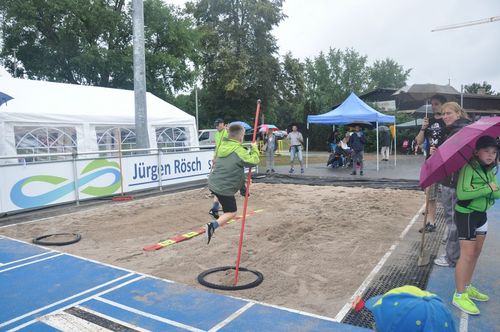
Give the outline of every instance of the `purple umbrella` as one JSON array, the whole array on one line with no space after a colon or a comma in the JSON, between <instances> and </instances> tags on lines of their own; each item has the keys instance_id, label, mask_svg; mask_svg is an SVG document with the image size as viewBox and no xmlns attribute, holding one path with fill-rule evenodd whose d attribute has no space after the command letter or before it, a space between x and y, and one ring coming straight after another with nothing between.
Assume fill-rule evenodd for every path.
<instances>
[{"instance_id":1,"label":"purple umbrella","mask_svg":"<svg viewBox=\"0 0 500 332\"><path fill-rule=\"evenodd\" d=\"M486 135L496 137L500 136L500 117L491 117L487 118L483 118L472 124L468 125L452 136L436 149L430 158L426 160L421 169L420 176L420 187L425 188L441 180L462 168L471 158L475 149L475 144L478 138Z\"/></svg>"}]
</instances>

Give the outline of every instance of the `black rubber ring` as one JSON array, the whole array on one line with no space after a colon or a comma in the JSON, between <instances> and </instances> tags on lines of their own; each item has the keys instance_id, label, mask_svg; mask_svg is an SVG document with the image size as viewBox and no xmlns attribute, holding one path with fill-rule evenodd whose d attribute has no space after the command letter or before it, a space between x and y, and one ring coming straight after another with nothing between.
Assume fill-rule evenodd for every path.
<instances>
[{"instance_id":1,"label":"black rubber ring","mask_svg":"<svg viewBox=\"0 0 500 332\"><path fill-rule=\"evenodd\" d=\"M81 235L76 233L59 233L55 234L50 234L37 237L32 240L32 242L36 244L48 246L52 245L57 246L67 245L75 243L81 240ZM56 242L42 241L42 240L52 236L56 236L58 235L72 235L74 238L72 240L61 242Z\"/></svg>"},{"instance_id":2,"label":"black rubber ring","mask_svg":"<svg viewBox=\"0 0 500 332\"><path fill-rule=\"evenodd\" d=\"M198 275L197 279L200 284L213 289L234 291L235 290L240 290L253 288L261 284L264 278L263 274L257 271L247 269L243 267L239 267L239 271L249 272L254 274L258 278L250 283L242 285L230 286L216 284L206 281L204 278L210 274L217 272L225 271L230 270L236 270L236 266L225 266L223 267L219 267L207 270Z\"/></svg>"}]
</instances>

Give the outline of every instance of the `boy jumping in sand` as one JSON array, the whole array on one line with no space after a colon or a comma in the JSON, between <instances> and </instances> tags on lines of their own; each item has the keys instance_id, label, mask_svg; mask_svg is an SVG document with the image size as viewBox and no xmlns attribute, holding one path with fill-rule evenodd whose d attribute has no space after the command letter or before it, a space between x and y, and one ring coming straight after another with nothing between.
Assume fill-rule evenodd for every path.
<instances>
[{"instance_id":1,"label":"boy jumping in sand","mask_svg":"<svg viewBox=\"0 0 500 332\"><path fill-rule=\"evenodd\" d=\"M245 180L244 167L254 167L260 162L259 151L256 144L252 144L251 150L247 150L242 144L245 132L244 128L239 124L230 124L228 131L228 137L224 139L219 147L215 162L215 166L208 179L208 185L210 190L217 198L222 207L224 213L219 218L208 223L205 226L208 245L216 229L236 216L237 207L234 195L244 184Z\"/></svg>"}]
</instances>

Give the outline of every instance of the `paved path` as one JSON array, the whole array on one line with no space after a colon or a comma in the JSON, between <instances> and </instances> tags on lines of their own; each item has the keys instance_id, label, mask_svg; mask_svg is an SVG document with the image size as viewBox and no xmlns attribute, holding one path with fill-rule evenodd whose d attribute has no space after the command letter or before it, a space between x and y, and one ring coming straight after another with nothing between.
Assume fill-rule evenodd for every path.
<instances>
[{"instance_id":1,"label":"paved path","mask_svg":"<svg viewBox=\"0 0 500 332\"><path fill-rule=\"evenodd\" d=\"M421 166L425 158L421 155L416 156L410 155L405 155L397 156L397 162L394 166L394 159L387 161L379 161L379 171L377 171L375 154L365 154L364 177L369 178L378 178L401 179L418 180ZM352 169L346 168L332 168L326 166L329 154L325 152L313 152L309 155L316 157L324 157L324 163L310 163L305 170L305 175L318 176L328 176L344 178L355 177L350 175ZM276 166L277 173L288 174L289 166ZM300 171L300 167L295 161L295 175ZM260 172L265 171L261 167Z\"/></svg>"}]
</instances>

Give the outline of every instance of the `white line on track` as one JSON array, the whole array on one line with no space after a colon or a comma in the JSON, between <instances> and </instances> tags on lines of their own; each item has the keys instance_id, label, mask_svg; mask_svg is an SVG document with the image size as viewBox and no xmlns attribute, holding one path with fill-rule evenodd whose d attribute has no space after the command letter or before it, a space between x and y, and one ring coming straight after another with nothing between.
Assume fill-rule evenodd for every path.
<instances>
[{"instance_id":1,"label":"white line on track","mask_svg":"<svg viewBox=\"0 0 500 332\"><path fill-rule=\"evenodd\" d=\"M412 219L406 228L402 232L401 234L395 242L386 253L380 260L360 286L351 297L348 303L347 302L335 317L334 320L340 323L347 314L351 308L353 303L356 299L362 295L377 273L378 273L397 246L420 216L424 209L426 205L423 205Z\"/></svg>"},{"instance_id":2,"label":"white line on track","mask_svg":"<svg viewBox=\"0 0 500 332\"><path fill-rule=\"evenodd\" d=\"M91 332L111 332L111 330L95 324L84 319L77 317L65 312L57 312L59 313L50 314L37 319L45 324L50 326L61 331L68 331Z\"/></svg>"},{"instance_id":3,"label":"white line on track","mask_svg":"<svg viewBox=\"0 0 500 332\"><path fill-rule=\"evenodd\" d=\"M86 307L80 306L82 305L78 305L74 307L78 309L89 313L96 316L101 317L105 319L121 325L124 326L128 327L134 330L142 332L150 332L150 330L145 329L129 323L125 322L113 317L107 315L100 312L95 311Z\"/></svg>"},{"instance_id":4,"label":"white line on track","mask_svg":"<svg viewBox=\"0 0 500 332\"><path fill-rule=\"evenodd\" d=\"M467 313L463 312L461 312L459 327L459 332L467 332L468 330L468 320L469 316Z\"/></svg>"},{"instance_id":5,"label":"white line on track","mask_svg":"<svg viewBox=\"0 0 500 332\"><path fill-rule=\"evenodd\" d=\"M0 327L6 326L17 321L27 317L60 304L72 299L106 286L113 283L128 277L135 273L131 273L126 275L119 277L86 290L55 302L12 319L8 321L3 322ZM110 291L123 286L127 284L136 280L145 278L141 276L142 277L137 278L114 287L105 291L105 292ZM36 322L36 320L32 320L11 330L12 331L19 329ZM73 306L89 299L87 298L76 303L72 303L69 307ZM63 308L65 309L60 309L61 311L66 309L67 307Z\"/></svg>"},{"instance_id":6,"label":"white line on track","mask_svg":"<svg viewBox=\"0 0 500 332\"><path fill-rule=\"evenodd\" d=\"M98 296L94 299L108 304L130 312L158 321L177 327L185 329L189 331L196 332L203 332L203 330L187 325L174 321L152 314L130 307Z\"/></svg>"},{"instance_id":7,"label":"white line on track","mask_svg":"<svg viewBox=\"0 0 500 332\"><path fill-rule=\"evenodd\" d=\"M33 264L50 259L64 255L61 253L58 254L56 254L49 257L47 257L33 261L18 265L8 268L0 270L0 273L19 268L21 268L21 267Z\"/></svg>"},{"instance_id":8,"label":"white line on track","mask_svg":"<svg viewBox=\"0 0 500 332\"><path fill-rule=\"evenodd\" d=\"M13 261L11 261L7 263L0 263L0 267L1 267L14 264L19 262L28 260L45 255L52 253L54 253L54 251L48 251L43 253L31 256L21 259Z\"/></svg>"},{"instance_id":9,"label":"white line on track","mask_svg":"<svg viewBox=\"0 0 500 332\"><path fill-rule=\"evenodd\" d=\"M250 302L235 312L219 323L209 330L208 332L215 332L222 328L231 322L254 305L255 303Z\"/></svg>"}]
</instances>

